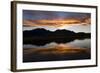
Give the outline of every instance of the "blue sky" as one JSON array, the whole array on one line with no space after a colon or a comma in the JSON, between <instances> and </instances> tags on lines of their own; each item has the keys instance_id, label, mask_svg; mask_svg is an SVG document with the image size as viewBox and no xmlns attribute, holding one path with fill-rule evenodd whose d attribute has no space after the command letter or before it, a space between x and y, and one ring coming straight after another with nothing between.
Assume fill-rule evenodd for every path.
<instances>
[{"instance_id":1,"label":"blue sky","mask_svg":"<svg viewBox=\"0 0 100 73\"><path fill-rule=\"evenodd\" d=\"M71 12L67 12L53 11L43 11L29 10L23 10L23 19L37 20L44 19L60 19L73 18L77 18L81 19L85 17L90 17L90 13L81 13Z\"/></svg>"}]
</instances>

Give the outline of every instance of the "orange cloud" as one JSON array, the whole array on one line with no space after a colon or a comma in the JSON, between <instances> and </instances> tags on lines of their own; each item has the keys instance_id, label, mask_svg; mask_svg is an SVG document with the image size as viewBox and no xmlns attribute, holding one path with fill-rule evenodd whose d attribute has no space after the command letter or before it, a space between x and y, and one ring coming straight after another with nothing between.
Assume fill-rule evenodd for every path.
<instances>
[{"instance_id":1,"label":"orange cloud","mask_svg":"<svg viewBox=\"0 0 100 73\"><path fill-rule=\"evenodd\" d=\"M89 18L87 18L83 20L72 18L70 19L60 19L48 20L42 19L44 20L23 20L24 27L25 26L33 26L31 27L38 26L52 26L55 27L53 26L58 27L66 25L75 25L79 24L83 25L87 25L91 24L91 19Z\"/></svg>"}]
</instances>

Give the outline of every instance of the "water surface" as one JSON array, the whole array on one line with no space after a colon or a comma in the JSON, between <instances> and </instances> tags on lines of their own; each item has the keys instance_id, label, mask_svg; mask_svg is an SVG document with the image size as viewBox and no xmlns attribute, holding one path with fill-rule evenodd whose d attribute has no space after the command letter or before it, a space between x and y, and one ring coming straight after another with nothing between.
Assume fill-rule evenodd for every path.
<instances>
[{"instance_id":1,"label":"water surface","mask_svg":"<svg viewBox=\"0 0 100 73\"><path fill-rule=\"evenodd\" d=\"M61 42L54 42L54 41L43 44L42 43L38 44L24 44L23 47L24 51L23 49L23 62L32 62L47 61L54 61L69 60L76 60L85 59L89 59L92 57L90 56L91 44L90 45L91 41L90 39L84 39L78 40L80 39L76 39L74 40L73 40L69 42L67 41L66 43L65 40ZM42 42L44 42L43 40Z\"/></svg>"}]
</instances>

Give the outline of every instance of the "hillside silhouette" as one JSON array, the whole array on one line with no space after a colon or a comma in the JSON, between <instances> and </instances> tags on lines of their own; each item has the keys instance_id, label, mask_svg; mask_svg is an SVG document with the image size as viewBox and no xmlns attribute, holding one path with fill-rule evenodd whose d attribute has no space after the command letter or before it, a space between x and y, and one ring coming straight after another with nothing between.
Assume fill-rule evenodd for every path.
<instances>
[{"instance_id":1,"label":"hillside silhouette","mask_svg":"<svg viewBox=\"0 0 100 73\"><path fill-rule=\"evenodd\" d=\"M76 33L72 31L66 30L65 29L61 30L51 31L44 29L40 28L42 29L38 28L40 29L36 29L28 31L23 31L23 43L25 44L29 44L44 45L46 43L52 42L53 41L57 43L62 43L63 42L64 43L72 41L76 39L81 39L90 38L91 36L91 34L90 33L86 33L82 32Z\"/></svg>"}]
</instances>

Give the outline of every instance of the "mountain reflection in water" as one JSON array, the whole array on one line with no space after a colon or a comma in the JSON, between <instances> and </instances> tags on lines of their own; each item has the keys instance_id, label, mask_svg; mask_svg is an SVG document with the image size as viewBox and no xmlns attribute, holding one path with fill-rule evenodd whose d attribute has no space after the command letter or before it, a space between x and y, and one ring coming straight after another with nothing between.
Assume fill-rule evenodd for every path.
<instances>
[{"instance_id":1,"label":"mountain reflection in water","mask_svg":"<svg viewBox=\"0 0 100 73\"><path fill-rule=\"evenodd\" d=\"M86 59L90 59L90 51L91 47L90 43L90 39L85 39L81 40L75 40L71 42L67 43L69 42L65 43L59 43L51 42L44 45L38 46L40 45L28 44L24 44L23 47L24 48L23 53L23 62L32 62L47 61L53 61L68 60L73 60Z\"/></svg>"}]
</instances>

